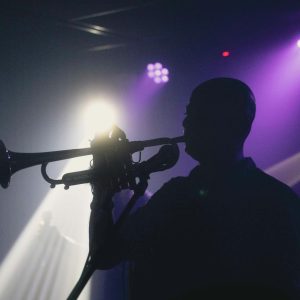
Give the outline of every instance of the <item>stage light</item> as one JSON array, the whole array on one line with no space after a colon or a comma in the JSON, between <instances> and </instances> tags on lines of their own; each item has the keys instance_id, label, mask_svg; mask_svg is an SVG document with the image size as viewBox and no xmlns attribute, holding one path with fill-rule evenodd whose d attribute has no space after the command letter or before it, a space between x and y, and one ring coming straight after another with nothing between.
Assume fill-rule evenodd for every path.
<instances>
[{"instance_id":1,"label":"stage light","mask_svg":"<svg viewBox=\"0 0 300 300\"><path fill-rule=\"evenodd\" d=\"M169 81L169 77L165 75L161 77L162 81L164 82L168 82Z\"/></svg>"},{"instance_id":2,"label":"stage light","mask_svg":"<svg viewBox=\"0 0 300 300\"><path fill-rule=\"evenodd\" d=\"M154 80L154 82L158 84L162 82L162 79L159 77L155 77Z\"/></svg>"},{"instance_id":3,"label":"stage light","mask_svg":"<svg viewBox=\"0 0 300 300\"><path fill-rule=\"evenodd\" d=\"M84 115L86 128L86 133L90 138L96 134L102 133L110 130L116 121L116 111L111 103L107 102L99 101L92 101L87 107Z\"/></svg>"},{"instance_id":4,"label":"stage light","mask_svg":"<svg viewBox=\"0 0 300 300\"><path fill-rule=\"evenodd\" d=\"M222 54L223 57L229 57L230 56L230 52L228 51L223 51Z\"/></svg>"},{"instance_id":5,"label":"stage light","mask_svg":"<svg viewBox=\"0 0 300 300\"><path fill-rule=\"evenodd\" d=\"M169 73L168 69L164 68L163 68L161 72L163 75L168 75Z\"/></svg>"},{"instance_id":6,"label":"stage light","mask_svg":"<svg viewBox=\"0 0 300 300\"><path fill-rule=\"evenodd\" d=\"M157 62L158 63L155 63L154 67L155 65L155 69L159 69L157 70L162 69L162 64Z\"/></svg>"},{"instance_id":7,"label":"stage light","mask_svg":"<svg viewBox=\"0 0 300 300\"><path fill-rule=\"evenodd\" d=\"M297 47L300 48L300 39L298 39L297 43Z\"/></svg>"},{"instance_id":8,"label":"stage light","mask_svg":"<svg viewBox=\"0 0 300 300\"><path fill-rule=\"evenodd\" d=\"M155 67L154 66L153 64L148 64L147 67L148 72L149 71L153 71Z\"/></svg>"},{"instance_id":9,"label":"stage light","mask_svg":"<svg viewBox=\"0 0 300 300\"><path fill-rule=\"evenodd\" d=\"M152 79L153 79L154 82L158 84L163 83L165 83L169 81L169 70L162 65L161 63L157 62L156 63L147 65L148 77Z\"/></svg>"},{"instance_id":10,"label":"stage light","mask_svg":"<svg viewBox=\"0 0 300 300\"><path fill-rule=\"evenodd\" d=\"M155 74L153 71L149 71L148 73L148 77L151 78L152 78L156 75Z\"/></svg>"}]
</instances>

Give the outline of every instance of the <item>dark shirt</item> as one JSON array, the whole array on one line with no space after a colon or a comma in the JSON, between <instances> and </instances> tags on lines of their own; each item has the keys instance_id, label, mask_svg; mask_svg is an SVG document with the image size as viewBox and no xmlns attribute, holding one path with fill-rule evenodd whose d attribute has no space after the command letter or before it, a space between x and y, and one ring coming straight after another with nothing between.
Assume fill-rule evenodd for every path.
<instances>
[{"instance_id":1,"label":"dark shirt","mask_svg":"<svg viewBox=\"0 0 300 300\"><path fill-rule=\"evenodd\" d=\"M131 275L131 299L137 300L200 299L219 299L226 297L232 299L300 299L300 202L298 197L289 187L258 169L250 158L241 161L209 183L205 178L200 166L193 169L189 176L173 178L156 193L145 206L129 217L126 223L110 244L99 262L99 269L116 263L120 260L130 260L135 263Z\"/></svg>"}]
</instances>

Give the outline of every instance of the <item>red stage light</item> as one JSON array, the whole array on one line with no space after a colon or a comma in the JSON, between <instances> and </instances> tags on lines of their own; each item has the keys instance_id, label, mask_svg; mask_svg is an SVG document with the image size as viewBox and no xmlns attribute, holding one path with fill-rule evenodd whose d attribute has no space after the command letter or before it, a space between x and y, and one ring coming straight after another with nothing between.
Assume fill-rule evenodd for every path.
<instances>
[{"instance_id":1,"label":"red stage light","mask_svg":"<svg viewBox=\"0 0 300 300\"><path fill-rule=\"evenodd\" d=\"M223 57L227 57L230 56L230 52L228 51L223 51L222 54Z\"/></svg>"}]
</instances>

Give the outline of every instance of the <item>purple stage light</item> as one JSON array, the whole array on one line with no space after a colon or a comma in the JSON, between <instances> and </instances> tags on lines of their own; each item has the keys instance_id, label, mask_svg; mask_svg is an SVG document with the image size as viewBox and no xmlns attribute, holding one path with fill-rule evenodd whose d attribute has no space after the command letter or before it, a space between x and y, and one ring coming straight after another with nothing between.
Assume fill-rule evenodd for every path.
<instances>
[{"instance_id":1,"label":"purple stage light","mask_svg":"<svg viewBox=\"0 0 300 300\"><path fill-rule=\"evenodd\" d=\"M169 81L169 77L165 75L161 77L162 81L164 82L168 82Z\"/></svg>"},{"instance_id":2,"label":"purple stage light","mask_svg":"<svg viewBox=\"0 0 300 300\"><path fill-rule=\"evenodd\" d=\"M169 72L167 68L163 68L161 72L163 75L168 75L169 73Z\"/></svg>"},{"instance_id":3,"label":"purple stage light","mask_svg":"<svg viewBox=\"0 0 300 300\"><path fill-rule=\"evenodd\" d=\"M158 84L162 82L162 79L159 77L155 77L154 80L154 82Z\"/></svg>"},{"instance_id":4,"label":"purple stage light","mask_svg":"<svg viewBox=\"0 0 300 300\"><path fill-rule=\"evenodd\" d=\"M169 70L162 65L161 63L157 62L155 63L151 63L147 65L147 69L148 73L147 73L149 78L153 79L154 82L158 84L163 83L165 83L169 81Z\"/></svg>"},{"instance_id":5,"label":"purple stage light","mask_svg":"<svg viewBox=\"0 0 300 300\"><path fill-rule=\"evenodd\" d=\"M148 72L149 71L153 71L155 68L153 64L148 64L147 67Z\"/></svg>"},{"instance_id":6,"label":"purple stage light","mask_svg":"<svg viewBox=\"0 0 300 300\"><path fill-rule=\"evenodd\" d=\"M159 70L162 69L162 64L158 62L156 63L155 63L154 67L155 65L155 69Z\"/></svg>"},{"instance_id":7,"label":"purple stage light","mask_svg":"<svg viewBox=\"0 0 300 300\"><path fill-rule=\"evenodd\" d=\"M149 71L148 73L148 77L151 78L152 78L156 75L155 74L153 71Z\"/></svg>"},{"instance_id":8,"label":"purple stage light","mask_svg":"<svg viewBox=\"0 0 300 300\"><path fill-rule=\"evenodd\" d=\"M300 39L298 39L297 43L297 47L300 48Z\"/></svg>"}]
</instances>

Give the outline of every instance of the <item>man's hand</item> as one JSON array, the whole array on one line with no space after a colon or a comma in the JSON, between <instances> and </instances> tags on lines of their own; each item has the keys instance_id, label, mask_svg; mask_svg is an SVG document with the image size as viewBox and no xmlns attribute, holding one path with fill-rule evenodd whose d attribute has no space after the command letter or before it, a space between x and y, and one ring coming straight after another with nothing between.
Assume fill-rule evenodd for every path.
<instances>
[{"instance_id":1,"label":"man's hand","mask_svg":"<svg viewBox=\"0 0 300 300\"><path fill-rule=\"evenodd\" d=\"M89 227L89 245L91 254L99 252L106 242L108 237L111 232L113 226L112 213L113 206L112 197L114 192L103 188L98 185L93 185L93 192L94 196L91 205L91 211Z\"/></svg>"}]
</instances>

